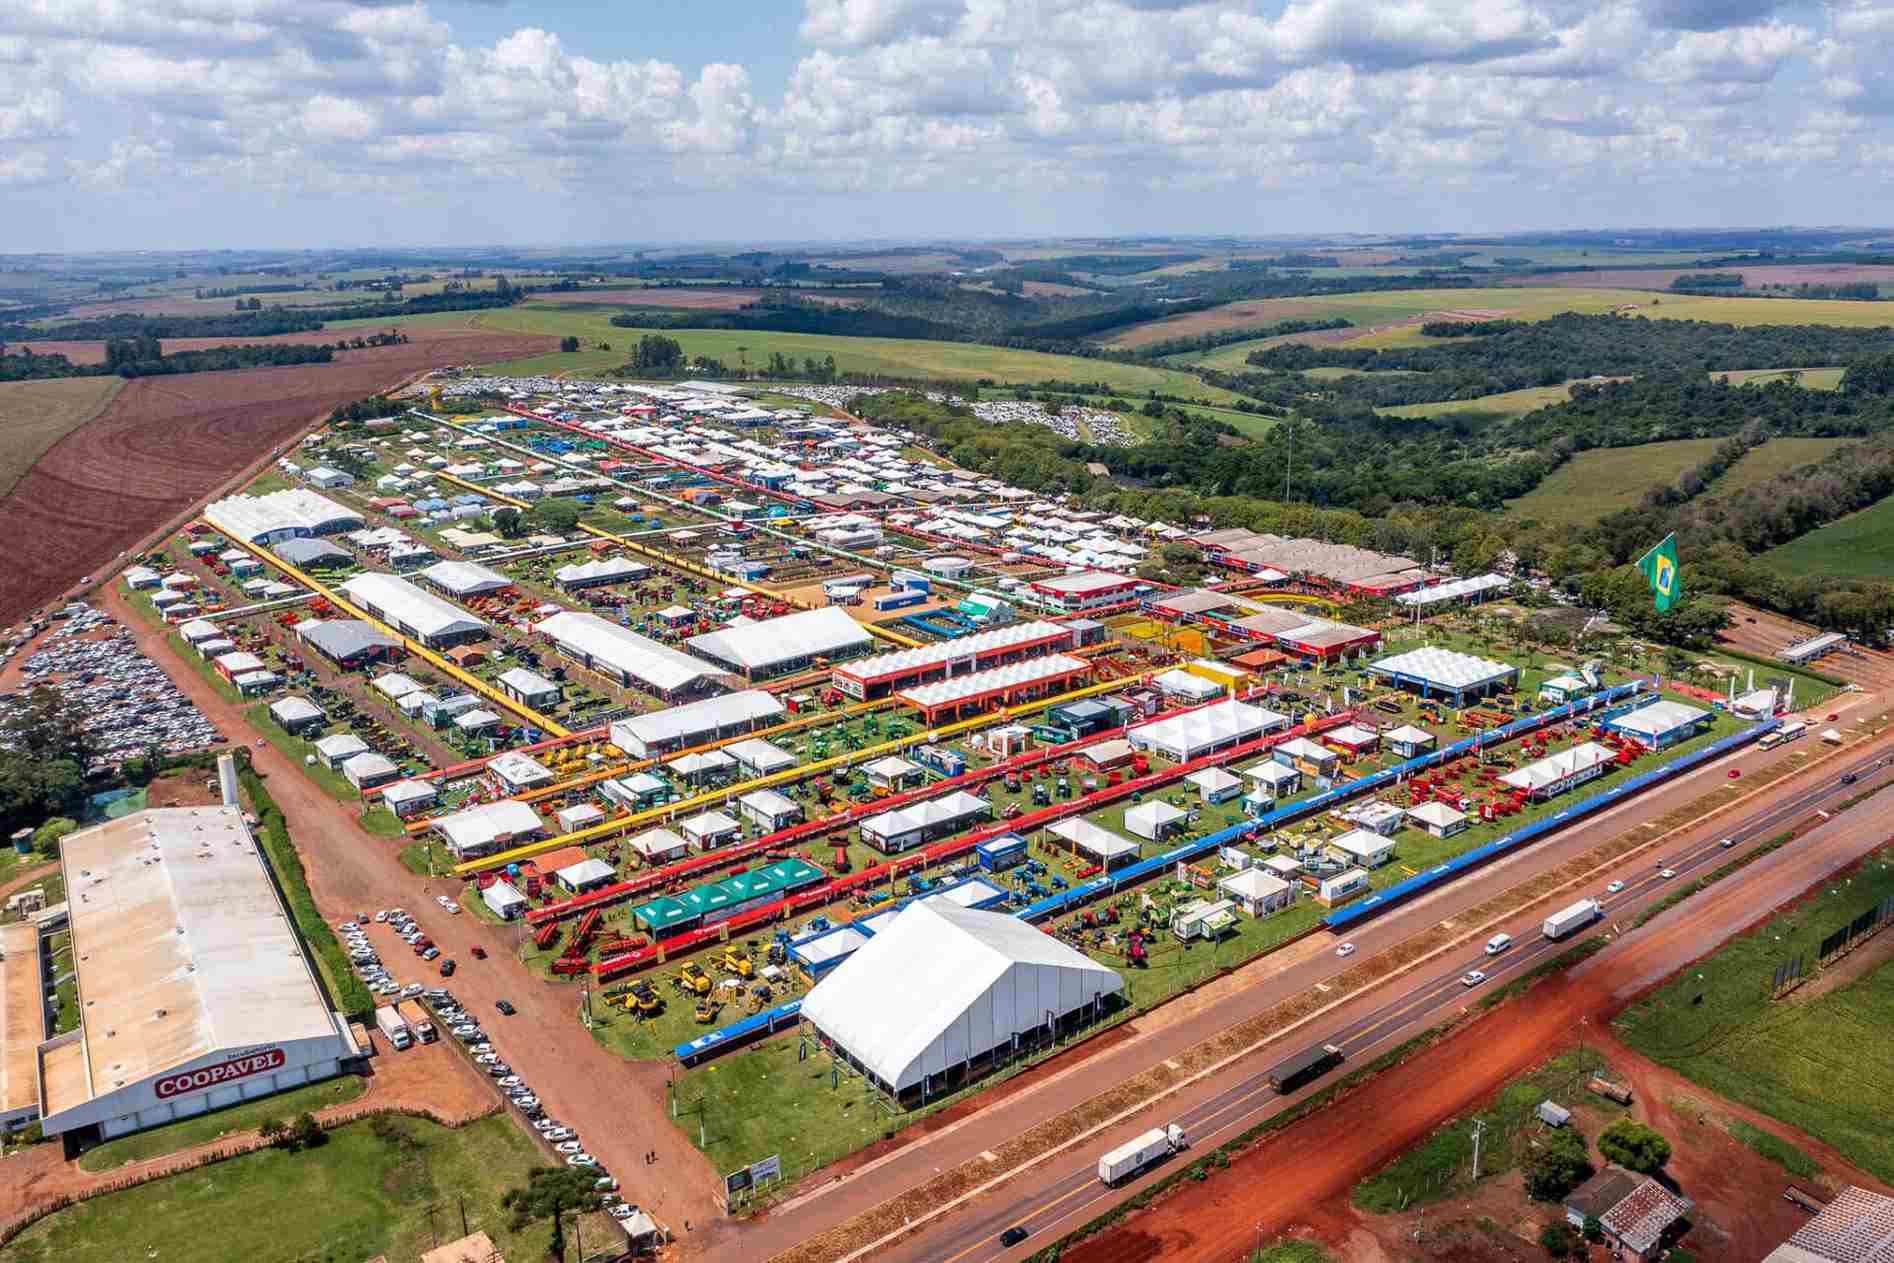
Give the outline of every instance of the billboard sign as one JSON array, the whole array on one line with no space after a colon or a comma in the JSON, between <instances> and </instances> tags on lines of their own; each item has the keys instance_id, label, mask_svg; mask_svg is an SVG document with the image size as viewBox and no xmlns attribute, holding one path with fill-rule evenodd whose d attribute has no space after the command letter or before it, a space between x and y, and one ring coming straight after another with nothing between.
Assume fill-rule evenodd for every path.
<instances>
[{"instance_id":1,"label":"billboard sign","mask_svg":"<svg viewBox=\"0 0 1894 1263\"><path fill-rule=\"evenodd\" d=\"M733 1198L738 1194L751 1188L752 1183L751 1167L746 1167L725 1175L726 1196Z\"/></svg>"},{"instance_id":2,"label":"billboard sign","mask_svg":"<svg viewBox=\"0 0 1894 1263\"><path fill-rule=\"evenodd\" d=\"M163 1076L155 1081L154 1090L159 1100L204 1090L217 1085L246 1078L280 1068L286 1064L286 1053L280 1048L266 1048L222 1063Z\"/></svg>"},{"instance_id":3,"label":"billboard sign","mask_svg":"<svg viewBox=\"0 0 1894 1263\"><path fill-rule=\"evenodd\" d=\"M751 1165L749 1172L753 1185L760 1185L766 1180L781 1177L780 1155L772 1155Z\"/></svg>"}]
</instances>

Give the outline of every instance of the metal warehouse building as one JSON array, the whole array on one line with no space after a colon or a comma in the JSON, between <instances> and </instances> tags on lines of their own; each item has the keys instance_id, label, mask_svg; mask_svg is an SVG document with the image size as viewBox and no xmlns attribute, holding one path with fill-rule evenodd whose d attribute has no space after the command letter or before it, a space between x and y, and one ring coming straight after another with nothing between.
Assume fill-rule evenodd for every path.
<instances>
[{"instance_id":1,"label":"metal warehouse building","mask_svg":"<svg viewBox=\"0 0 1894 1263\"><path fill-rule=\"evenodd\" d=\"M725 737L744 734L779 719L785 713L781 702L767 692L759 689L722 696L614 722L609 730L611 743L636 758L651 758Z\"/></svg>"},{"instance_id":2,"label":"metal warehouse building","mask_svg":"<svg viewBox=\"0 0 1894 1263\"><path fill-rule=\"evenodd\" d=\"M818 658L838 658L856 655L872 645L871 633L842 610L832 606L791 614L783 617L729 627L689 638L686 643L693 652L753 680L772 678L808 666Z\"/></svg>"},{"instance_id":3,"label":"metal warehouse building","mask_svg":"<svg viewBox=\"0 0 1894 1263\"><path fill-rule=\"evenodd\" d=\"M339 585L340 592L350 601L403 633L433 648L442 648L486 638L489 630L484 622L445 600L423 590L407 580L390 574L370 572L352 577Z\"/></svg>"},{"instance_id":4,"label":"metal warehouse building","mask_svg":"<svg viewBox=\"0 0 1894 1263\"><path fill-rule=\"evenodd\" d=\"M202 517L229 537L266 547L288 539L331 534L363 528L361 515L314 492L298 487L260 495L237 495L208 503Z\"/></svg>"},{"instance_id":5,"label":"metal warehouse building","mask_svg":"<svg viewBox=\"0 0 1894 1263\"><path fill-rule=\"evenodd\" d=\"M1424 647L1377 660L1368 666L1370 673L1394 685L1418 692L1423 697L1450 697L1457 707L1469 698L1516 686L1520 669L1503 663L1438 647Z\"/></svg>"},{"instance_id":6,"label":"metal warehouse building","mask_svg":"<svg viewBox=\"0 0 1894 1263\"><path fill-rule=\"evenodd\" d=\"M1712 712L1671 700L1658 700L1606 722L1607 729L1637 741L1652 749L1664 749L1695 736L1708 728L1714 719Z\"/></svg>"},{"instance_id":7,"label":"metal warehouse building","mask_svg":"<svg viewBox=\"0 0 1894 1263\"><path fill-rule=\"evenodd\" d=\"M641 686L669 700L714 686L726 673L681 651L591 613L565 610L535 624L534 631L551 639L564 655L623 684Z\"/></svg>"},{"instance_id":8,"label":"metal warehouse building","mask_svg":"<svg viewBox=\"0 0 1894 1263\"><path fill-rule=\"evenodd\" d=\"M1046 1039L1070 1023L1098 1014L1105 999L1123 990L1123 978L1032 925L1010 915L959 907L945 901L922 900L911 903L847 956L805 998L800 1013L828 1046L894 1098L934 1096Z\"/></svg>"},{"instance_id":9,"label":"metal warehouse building","mask_svg":"<svg viewBox=\"0 0 1894 1263\"><path fill-rule=\"evenodd\" d=\"M150 809L71 835L61 844L81 1026L37 1046L39 1104L45 1133L113 1137L334 1076L345 1062L361 1055L342 1016L333 1011L257 846L235 807Z\"/></svg>"}]
</instances>

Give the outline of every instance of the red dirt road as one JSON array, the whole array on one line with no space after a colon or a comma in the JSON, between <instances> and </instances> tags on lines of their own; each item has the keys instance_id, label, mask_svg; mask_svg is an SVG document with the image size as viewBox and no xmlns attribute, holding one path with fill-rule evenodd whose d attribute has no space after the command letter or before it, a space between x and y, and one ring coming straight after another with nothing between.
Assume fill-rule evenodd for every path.
<instances>
[{"instance_id":1,"label":"red dirt road","mask_svg":"<svg viewBox=\"0 0 1894 1263\"><path fill-rule=\"evenodd\" d=\"M1517 999L1467 1023L1341 1101L1274 1135L1204 1183L1185 1182L1175 1192L1119 1229L1065 1252L1067 1263L1123 1263L1160 1259L1170 1263L1233 1263L1256 1245L1259 1224L1266 1240L1306 1223L1312 1207L1346 1197L1355 1182L1573 1040L1583 1017L1597 1027L1637 995L1880 843L1885 834L1872 813L1856 811L1816 829L1794 846L1773 853L1616 942L1568 975L1549 980Z\"/></svg>"},{"instance_id":2,"label":"red dirt road","mask_svg":"<svg viewBox=\"0 0 1894 1263\"><path fill-rule=\"evenodd\" d=\"M333 363L142 378L130 382L101 415L55 444L0 504L0 537L16 545L0 575L0 624L8 623L67 589L83 575L106 567L118 554L341 403L364 397L428 369L541 353L553 349L557 340L541 335L478 333L344 353Z\"/></svg>"}]
</instances>

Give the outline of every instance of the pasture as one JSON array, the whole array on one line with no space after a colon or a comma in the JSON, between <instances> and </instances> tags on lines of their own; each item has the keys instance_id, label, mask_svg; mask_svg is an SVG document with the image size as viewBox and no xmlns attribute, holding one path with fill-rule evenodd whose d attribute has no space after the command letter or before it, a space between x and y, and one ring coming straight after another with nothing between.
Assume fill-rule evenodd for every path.
<instances>
[{"instance_id":1,"label":"pasture","mask_svg":"<svg viewBox=\"0 0 1894 1263\"><path fill-rule=\"evenodd\" d=\"M1469 399L1396 406L1376 409L1380 415L1393 417L1424 418L1457 413L1477 412L1506 417L1516 416L1569 401L1571 382L1560 385L1528 388Z\"/></svg>"},{"instance_id":2,"label":"pasture","mask_svg":"<svg viewBox=\"0 0 1894 1263\"><path fill-rule=\"evenodd\" d=\"M1850 439L1818 438L1775 438L1750 451L1710 487L1711 493L1719 495L1742 490L1783 472L1822 460Z\"/></svg>"},{"instance_id":3,"label":"pasture","mask_svg":"<svg viewBox=\"0 0 1894 1263\"><path fill-rule=\"evenodd\" d=\"M1885 1085L1894 1079L1894 1043L1885 1036L1894 1019L1894 965L1886 962L1819 995L1820 982L1772 1003L1767 990L1775 965L1798 956L1812 970L1818 945L1825 936L1894 892L1894 866L1886 849L1869 856L1855 873L1804 899L1691 968L1621 1015L1615 1023L1626 1041L1641 1053L1727 1098L1753 1107L1827 1142L1851 1161L1884 1180L1894 1179L1894 1133L1885 1124Z\"/></svg>"},{"instance_id":4,"label":"pasture","mask_svg":"<svg viewBox=\"0 0 1894 1263\"><path fill-rule=\"evenodd\" d=\"M1639 503L1645 492L1665 484L1709 455L1720 439L1688 439L1618 448L1591 449L1572 458L1525 496L1508 503L1507 511L1516 516L1553 524L1581 525Z\"/></svg>"},{"instance_id":5,"label":"pasture","mask_svg":"<svg viewBox=\"0 0 1894 1263\"><path fill-rule=\"evenodd\" d=\"M1849 578L1894 579L1894 498L1886 498L1861 511L1846 516L1763 554L1763 562L1786 574L1823 574Z\"/></svg>"},{"instance_id":6,"label":"pasture","mask_svg":"<svg viewBox=\"0 0 1894 1263\"><path fill-rule=\"evenodd\" d=\"M0 499L9 494L43 454L61 439L98 415L125 385L126 378L111 376L48 379L0 383Z\"/></svg>"},{"instance_id":7,"label":"pasture","mask_svg":"<svg viewBox=\"0 0 1894 1263\"><path fill-rule=\"evenodd\" d=\"M528 306L478 313L475 323L484 328L579 337L585 346L608 342L614 350L534 357L532 371L600 371L586 366L595 358L607 361L602 367L623 363L634 343L647 332L676 338L688 356L711 356L734 368L763 366L776 351L796 361L833 355L839 371L917 379L989 381L999 384L1033 383L1050 380L1105 384L1123 392L1139 394L1152 390L1213 403L1230 403L1240 397L1204 383L1186 372L968 343L756 331L643 329L612 326L607 313ZM507 371L521 371L516 361Z\"/></svg>"},{"instance_id":8,"label":"pasture","mask_svg":"<svg viewBox=\"0 0 1894 1263\"><path fill-rule=\"evenodd\" d=\"M1790 382L1812 390L1833 390L1839 388L1844 369L1837 367L1801 368L1736 370L1711 374L1714 378L1729 383L1743 385L1764 385L1777 381Z\"/></svg>"}]
</instances>

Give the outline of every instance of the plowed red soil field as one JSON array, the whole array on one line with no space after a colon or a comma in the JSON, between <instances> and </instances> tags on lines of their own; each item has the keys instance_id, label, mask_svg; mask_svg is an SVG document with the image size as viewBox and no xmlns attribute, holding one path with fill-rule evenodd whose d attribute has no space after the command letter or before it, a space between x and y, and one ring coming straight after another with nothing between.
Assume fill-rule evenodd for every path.
<instances>
[{"instance_id":1,"label":"plowed red soil field","mask_svg":"<svg viewBox=\"0 0 1894 1263\"><path fill-rule=\"evenodd\" d=\"M346 352L331 363L144 378L131 381L101 415L56 443L0 504L0 540L6 540L7 563L0 568L0 624L12 622L110 561L339 405L384 390L424 370L543 354L557 348L551 336L450 329L400 345Z\"/></svg>"},{"instance_id":2,"label":"plowed red soil field","mask_svg":"<svg viewBox=\"0 0 1894 1263\"><path fill-rule=\"evenodd\" d=\"M161 339L162 349L167 353L235 345L298 344L330 344L395 328L409 335L411 347L417 343L461 343L507 335L465 324L441 325L392 319L383 324L343 329L330 328L254 337L201 337ZM30 344L34 354L62 354L75 363L99 363L104 361L104 339L38 341ZM494 359L490 352L476 344L465 349L489 363ZM441 363L471 363L477 360L453 355ZM469 322L480 313L469 312L462 318ZM338 357L362 355L363 352L342 352Z\"/></svg>"}]
</instances>

